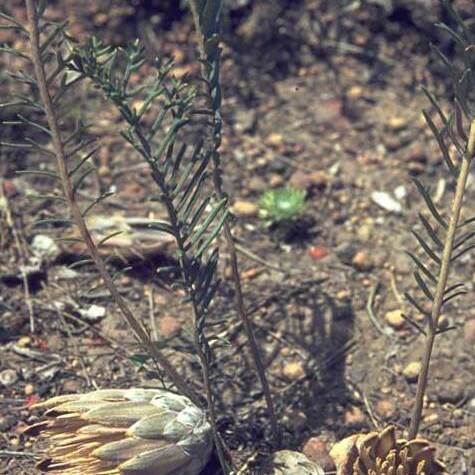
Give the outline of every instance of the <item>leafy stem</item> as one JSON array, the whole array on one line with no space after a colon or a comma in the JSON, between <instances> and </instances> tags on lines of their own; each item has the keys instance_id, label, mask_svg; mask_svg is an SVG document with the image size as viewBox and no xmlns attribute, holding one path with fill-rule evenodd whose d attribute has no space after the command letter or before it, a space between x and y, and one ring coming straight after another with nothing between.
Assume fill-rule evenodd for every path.
<instances>
[{"instance_id":1,"label":"leafy stem","mask_svg":"<svg viewBox=\"0 0 475 475\"><path fill-rule=\"evenodd\" d=\"M216 274L218 258L218 248L215 243L228 214L226 200L213 200L214 194L205 192L209 176L210 153L203 150L202 141L198 139L189 154L189 145L182 143L178 147L178 134L185 131L195 112L193 106L197 92L185 83L170 76L171 62L161 66L156 60L157 75L148 88L148 96L137 112L131 100L141 91L130 89L129 82L131 72L138 70L145 60L144 49L136 42L125 48L104 47L98 40L92 39L84 48L75 50L69 68L92 81L118 109L127 125L126 129L121 135L140 155L149 165L152 177L161 193L159 197L167 212L168 222L157 221L153 227L174 237L177 247L177 266L172 266L180 277L180 284L192 309L194 346L201 369L208 412L219 459L224 472L228 474L226 457L217 428L217 416L211 381L212 354L205 331L206 321L210 304L219 284ZM156 116L151 123L146 120L145 111ZM118 58L123 62L122 66L112 67Z\"/></svg>"},{"instance_id":2,"label":"leafy stem","mask_svg":"<svg viewBox=\"0 0 475 475\"><path fill-rule=\"evenodd\" d=\"M39 19L35 0L25 0L27 12L31 54L39 92L51 134L58 171L64 195L70 210L74 222L77 226L82 237L104 283L125 319L133 330L137 338L147 349L156 362L161 366L178 390L195 402L199 400L192 388L175 369L163 354L152 342L147 332L136 318L118 291L100 255L86 224L80 208L76 200L73 186L67 164L65 146L60 129L58 119L49 89L42 57L42 48L40 41Z\"/></svg>"},{"instance_id":3,"label":"leafy stem","mask_svg":"<svg viewBox=\"0 0 475 475\"><path fill-rule=\"evenodd\" d=\"M423 406L423 401L427 385L429 372L430 362L436 336L438 332L438 325L444 300L446 293L446 288L449 275L454 247L456 233L458 226L468 176L472 159L475 153L475 119L471 123L469 136L466 151L462 158L462 161L457 179L454 200L451 209L450 217L443 247L440 267L430 315L421 370L418 380L415 402L411 419L409 431L409 438L413 440L417 436L421 419Z\"/></svg>"},{"instance_id":4,"label":"leafy stem","mask_svg":"<svg viewBox=\"0 0 475 475\"><path fill-rule=\"evenodd\" d=\"M222 174L221 157L219 149L221 142L221 88L219 78L220 55L219 36L221 5L221 0L190 0L189 4L198 38L198 45L202 64L201 73L207 88L206 95L209 107L212 112L212 138L210 146L213 169L213 183L219 199L226 199L226 194L222 185ZM247 337L253 359L263 391L270 419L271 426L275 439L275 443L278 447L281 442L281 434L267 377L266 370L255 335L252 322L245 307L236 248L230 224L226 219L223 226L223 233L231 265L231 272L235 295L236 308Z\"/></svg>"},{"instance_id":5,"label":"leafy stem","mask_svg":"<svg viewBox=\"0 0 475 475\"><path fill-rule=\"evenodd\" d=\"M207 405L209 413L209 417L213 431L213 436L219 460L224 473L228 473L226 457L217 427L217 413L211 386L210 369L210 351L207 340L204 336L204 328L205 314L207 311L207 306L201 307L199 301L201 300L194 286L193 264L187 254L186 237L183 235L179 218L173 199L170 195L168 187L164 178L148 155L143 154L144 158L148 161L154 172L154 177L162 192L162 200L166 208L177 244L180 270L182 271L183 285L188 296L190 297L193 314L193 336L194 344L200 363L204 385ZM137 127L134 127L134 132L138 137L143 146L143 150L150 149L151 147Z\"/></svg>"}]
</instances>

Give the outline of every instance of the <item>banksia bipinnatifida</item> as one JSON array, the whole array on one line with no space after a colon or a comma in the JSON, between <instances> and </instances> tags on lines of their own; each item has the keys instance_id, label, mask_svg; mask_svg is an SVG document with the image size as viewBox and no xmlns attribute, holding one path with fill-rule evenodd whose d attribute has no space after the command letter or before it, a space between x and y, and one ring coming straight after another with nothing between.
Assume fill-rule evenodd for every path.
<instances>
[{"instance_id":1,"label":"banksia bipinnatifida","mask_svg":"<svg viewBox=\"0 0 475 475\"><path fill-rule=\"evenodd\" d=\"M26 433L33 435L40 433L50 442L46 457L38 465L39 470L55 474L77 475L198 475L206 464L212 450L212 440L211 429L204 412L185 397L166 390L133 388L124 390L120 389L100 390L80 395L74 394L55 397L34 407L47 409L46 414L49 418L30 427Z\"/></svg>"},{"instance_id":2,"label":"banksia bipinnatifida","mask_svg":"<svg viewBox=\"0 0 475 475\"><path fill-rule=\"evenodd\" d=\"M439 475L446 474L445 466L435 458L435 448L430 445L428 441L421 439L416 439L409 441L402 439L396 439L395 429L392 425L379 432L373 432L366 434L355 434L342 440L334 445L330 453L337 467L337 475Z\"/></svg>"}]
</instances>

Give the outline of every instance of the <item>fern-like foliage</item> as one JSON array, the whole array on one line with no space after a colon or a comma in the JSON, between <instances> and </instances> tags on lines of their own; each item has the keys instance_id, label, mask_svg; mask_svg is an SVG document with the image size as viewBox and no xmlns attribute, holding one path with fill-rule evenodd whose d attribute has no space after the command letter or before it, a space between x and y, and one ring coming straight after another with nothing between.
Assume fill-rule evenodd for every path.
<instances>
[{"instance_id":1,"label":"fern-like foliage","mask_svg":"<svg viewBox=\"0 0 475 475\"><path fill-rule=\"evenodd\" d=\"M47 5L45 1L37 4L37 16L39 24L40 56L46 75L46 82L58 122L66 162L67 172L71 180L72 199L76 199L81 188L94 170L92 159L96 150L95 141L88 133L86 125L78 120L73 128L74 120L71 116L70 100L75 96L75 84L81 78L72 76L68 70L67 65L71 59L71 48L72 38L67 34L65 22L44 21L43 15ZM8 74L16 84L24 84L23 90L28 93L16 94L8 102L2 103L0 107L15 110L19 108L24 112L17 114L17 124L30 131L34 139L26 135L24 143L5 143L1 145L22 148L35 152L39 157L43 157L41 170L24 170L17 172L28 175L38 175L52 180L50 188L53 193L40 196L41 199L65 201L65 197L56 191L62 186L59 174L49 165L55 156L54 151L47 146L52 139L53 134L46 118L46 109L39 97L39 87L37 78L33 73L33 62L30 52L18 50L8 46L1 46L0 51L24 60L24 68ZM0 26L2 28L14 29L27 40L29 32L16 19L5 12L0 12L0 17L6 24ZM62 225L72 228L73 222L70 216L61 215L38 221L35 225L47 227ZM82 207L81 214L85 217L95 205L107 197L109 192L101 196L91 198L88 203L81 196ZM64 237L63 240L77 240L78 238Z\"/></svg>"},{"instance_id":2,"label":"fern-like foliage","mask_svg":"<svg viewBox=\"0 0 475 475\"><path fill-rule=\"evenodd\" d=\"M219 161L215 163L215 168L220 168L218 148L221 142L221 131L222 127L221 110L221 99L222 95L220 81L220 64L221 50L219 44L219 35L222 4L222 0L193 0L188 3L192 11L195 23L195 27L199 38L199 48L201 56L200 60L202 64L202 78L207 87L208 102L212 115L213 132L212 133L212 143L215 154L214 159Z\"/></svg>"},{"instance_id":3,"label":"fern-like foliage","mask_svg":"<svg viewBox=\"0 0 475 475\"><path fill-rule=\"evenodd\" d=\"M76 49L70 65L72 71L92 81L119 110L127 126L121 135L141 156L148 164L159 191L157 198L163 203L168 215L168 222L158 221L149 225L153 228L172 235L176 241L178 266L160 270L172 271L180 277L181 284L185 292L185 301L191 304L193 319L193 331L195 348L201 366L208 408L215 441L223 470L227 474L227 466L217 429L217 421L210 375L213 360L206 329L209 306L220 284L217 272L219 250L216 242L228 215L227 199L216 194L210 183L210 161L213 153L204 144L204 140L200 139L189 145L185 141L188 135L186 127L197 117L211 115L209 110L196 108L197 91L184 82L176 79L170 73L174 63L155 61L155 74L136 89L130 83L131 76L139 70L146 60L144 50L137 41L125 48L114 48L105 46L94 38L83 49ZM134 107L139 99L140 107Z\"/></svg>"},{"instance_id":4,"label":"fern-like foliage","mask_svg":"<svg viewBox=\"0 0 475 475\"><path fill-rule=\"evenodd\" d=\"M94 170L91 161L96 150L95 141L87 132L87 128L79 121L72 132L71 101L75 100L74 85L84 78L70 69L69 65L73 59L73 39L67 34L65 22L51 22L44 17L47 1L25 0L28 20L28 29L5 11L0 14L3 28L13 29L23 36L29 46L28 52L5 46L0 51L11 55L24 62L25 67L12 74L12 78L19 84L24 84L25 94L18 94L10 101L1 106L5 108L20 107L27 112L18 115L17 122L35 131L35 139L27 138L20 144L2 144L28 148L44 159L44 169L22 171L31 174L37 174L52 180L49 188L53 193L40 197L50 200L60 200L63 204L60 210L64 215L41 220L38 225L49 226L66 225L69 230L77 228L79 232L62 239L84 241L91 257L87 262L94 262L104 282L138 340L143 345L180 391L197 401L195 393L151 340L149 334L136 318L114 285L113 280L97 250L110 236L99 242L95 242L86 224L85 217L97 204L107 197L109 193L86 200L83 195L79 200L79 191ZM57 163L55 169L50 166L51 158Z\"/></svg>"},{"instance_id":5,"label":"fern-like foliage","mask_svg":"<svg viewBox=\"0 0 475 475\"><path fill-rule=\"evenodd\" d=\"M213 167L213 180L215 191L220 199L226 199L226 193L224 189L222 177L223 173L220 150L222 129L220 69L221 50L219 44L221 11L224 0L188 0L188 4L192 14L199 45L200 60L202 65L201 72L201 79L205 86L204 94L206 107L211 113L210 119L211 133L204 146L210 151ZM266 369L255 337L252 323L247 314L244 301L238 268L237 254L229 222L224 222L224 235L230 258L235 295L236 308L243 325L265 398L275 445L279 446L281 442L281 434L266 373ZM219 457L222 461L222 453Z\"/></svg>"},{"instance_id":6,"label":"fern-like foliage","mask_svg":"<svg viewBox=\"0 0 475 475\"><path fill-rule=\"evenodd\" d=\"M146 60L144 50L137 41L125 48L115 48L104 46L98 39L92 39L84 48L76 49L69 68L83 77L89 78L117 107L127 125L122 134L125 139L149 164L152 176L159 190L157 198L165 205L169 220L149 224L151 228L173 235L177 243L179 266L165 269L179 274L195 317L195 335L208 367L211 363L211 356L204 330L209 305L219 285L216 273L218 258L218 249L215 243L228 213L226 200L217 200L208 186L210 153L204 149L202 139L193 144L179 143L180 135L197 114L207 112L195 110L196 89L170 75L174 63L168 62L161 65L157 59L155 76L145 85L135 88L130 85L130 77L139 70ZM133 107L140 96L140 108Z\"/></svg>"},{"instance_id":7,"label":"fern-like foliage","mask_svg":"<svg viewBox=\"0 0 475 475\"><path fill-rule=\"evenodd\" d=\"M442 23L436 25L446 32L454 39L461 55L460 63L451 62L436 46L431 46L434 52L444 63L452 79L454 99L453 104L453 112L448 115L443 111L437 100L427 89L423 89L439 120L434 121L429 111L422 111L427 123L438 144L450 175L455 186L460 176L460 168L463 160L472 160L468 148L469 139L464 122L471 124L475 117L475 75L474 71L475 61L475 34L470 31L450 2L444 1L444 5L454 22L458 27L458 31ZM426 259L421 258L413 253L408 252L416 267L414 274L416 282L424 297L431 305L426 305L409 294L406 294L407 299L418 311L426 316L431 327L437 324L433 321L432 310L437 284L443 260L444 245L447 241L447 233L449 226L449 221L433 201L429 189L417 179L412 178L427 208L428 216L420 213L419 218L424 232L412 231ZM450 262L452 263L474 248L475 231L466 229L475 219L471 218L457 224L456 233L451 248ZM442 306L457 297L466 293L463 283L454 283L445 287ZM449 153L450 145L454 146L459 158L453 159Z\"/></svg>"},{"instance_id":8,"label":"fern-like foliage","mask_svg":"<svg viewBox=\"0 0 475 475\"><path fill-rule=\"evenodd\" d=\"M220 22L223 0L188 0L188 4L192 14L199 45L200 60L202 65L201 72L201 79L205 86L204 94L206 107L211 113L210 119L211 133L205 145L210 152L213 166L213 182L216 193L220 199L226 199L226 193L224 189L222 177L223 173L220 150L222 129L220 69L221 50L219 43ZM252 323L246 312L238 268L237 253L229 222L224 222L224 235L230 258L235 295L236 308L243 325L265 398L275 445L279 446L281 442L281 433L278 422L263 360L256 340ZM224 455L219 454L221 461Z\"/></svg>"},{"instance_id":9,"label":"fern-like foliage","mask_svg":"<svg viewBox=\"0 0 475 475\"><path fill-rule=\"evenodd\" d=\"M475 232L466 228L475 221L472 217L460 223L461 211L471 164L475 153L475 114L474 103L475 79L473 67L475 63L475 36L464 23L449 1L444 0L443 4L457 26L457 31L444 24L437 25L453 38L461 52L461 63L451 63L438 48L432 48L443 61L452 80L454 97L453 102L453 112L447 116L431 93L424 91L438 116L440 126L435 123L428 112L423 112L426 120L438 144L455 186L453 201L447 219L432 199L429 191L419 180L414 180L428 210L429 217L419 214L424 233L412 231L425 257L421 258L412 253L408 253L417 267L413 275L425 301L423 302L406 293L407 300L422 314L426 317L426 329L415 326L426 335L425 347L409 431L410 440L417 437L422 413L424 397L428 381L431 356L436 336L440 333L439 324L441 313L445 305L466 292L462 282L450 283L449 278L453 263L466 253L475 248L474 238ZM453 159L449 152L449 142L457 152L457 157ZM470 124L467 133L464 124L465 120Z\"/></svg>"}]
</instances>

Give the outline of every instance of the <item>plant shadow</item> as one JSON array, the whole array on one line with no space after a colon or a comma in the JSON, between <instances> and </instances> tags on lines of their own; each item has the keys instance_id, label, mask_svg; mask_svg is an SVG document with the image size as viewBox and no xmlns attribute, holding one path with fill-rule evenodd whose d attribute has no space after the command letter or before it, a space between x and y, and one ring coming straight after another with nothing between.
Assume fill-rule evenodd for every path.
<instances>
[{"instance_id":1,"label":"plant shadow","mask_svg":"<svg viewBox=\"0 0 475 475\"><path fill-rule=\"evenodd\" d=\"M253 321L257 340L265 364L279 423L283 430L282 448L299 449L308 438L324 430L333 431L339 435L344 431L343 415L352 398L345 379L345 358L353 344L354 312L350 300L337 300L322 288L322 281L312 280L282 287L280 283L260 298L250 298L249 314ZM225 348L218 350L213 370L220 417L219 427L227 445L232 451L246 446L265 454L272 451L272 434L261 388L248 349L247 341L238 321L234 320L224 331L229 345ZM296 362L300 370L293 374L289 373L285 366ZM232 295L220 296L228 305ZM270 287L268 282L262 290Z\"/></svg>"},{"instance_id":2,"label":"plant shadow","mask_svg":"<svg viewBox=\"0 0 475 475\"><path fill-rule=\"evenodd\" d=\"M294 382L290 382L283 393L283 399L279 402L283 408L292 407L292 413L283 418L288 421L287 427L290 444L299 446L308 435L317 433L322 428L333 430L343 425L341 418L344 408L350 403L351 397L345 380L346 357L353 345L354 313L350 299L338 301L316 284L295 295L291 302L282 302L279 307L281 332L304 368L305 376ZM292 417L295 413L296 409L305 415L305 422L302 426L305 430L299 432Z\"/></svg>"}]
</instances>

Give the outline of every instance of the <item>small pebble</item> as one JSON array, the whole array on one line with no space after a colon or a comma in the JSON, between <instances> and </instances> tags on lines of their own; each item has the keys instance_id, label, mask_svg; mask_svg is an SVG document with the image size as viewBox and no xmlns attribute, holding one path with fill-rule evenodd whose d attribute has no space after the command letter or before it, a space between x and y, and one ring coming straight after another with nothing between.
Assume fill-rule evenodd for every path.
<instances>
[{"instance_id":1,"label":"small pebble","mask_svg":"<svg viewBox=\"0 0 475 475\"><path fill-rule=\"evenodd\" d=\"M364 425L365 420L365 416L362 410L359 407L355 406L353 408L345 412L344 417L345 425L354 428L358 428Z\"/></svg>"},{"instance_id":2,"label":"small pebble","mask_svg":"<svg viewBox=\"0 0 475 475\"><path fill-rule=\"evenodd\" d=\"M426 424L434 424L438 422L439 420L439 416L437 413L433 413L425 416L424 419L423 419Z\"/></svg>"},{"instance_id":3,"label":"small pebble","mask_svg":"<svg viewBox=\"0 0 475 475\"><path fill-rule=\"evenodd\" d=\"M74 270L64 266L58 266L55 273L54 278L60 280L73 280L80 276L80 273Z\"/></svg>"},{"instance_id":4,"label":"small pebble","mask_svg":"<svg viewBox=\"0 0 475 475\"><path fill-rule=\"evenodd\" d=\"M373 262L369 255L369 254L364 251L358 251L353 257L351 263L352 261L352 266L357 270L362 272L366 272L371 270L373 267Z\"/></svg>"},{"instance_id":5,"label":"small pebble","mask_svg":"<svg viewBox=\"0 0 475 475\"><path fill-rule=\"evenodd\" d=\"M327 445L321 438L317 437L311 437L305 444L302 451L310 460L319 464L323 468L325 472L330 472L335 470L335 466L334 462L329 453Z\"/></svg>"},{"instance_id":6,"label":"small pebble","mask_svg":"<svg viewBox=\"0 0 475 475\"><path fill-rule=\"evenodd\" d=\"M106 314L106 308L95 304L91 304L87 309L79 309L80 315L86 320L93 323L97 322L104 318Z\"/></svg>"},{"instance_id":7,"label":"small pebble","mask_svg":"<svg viewBox=\"0 0 475 475\"><path fill-rule=\"evenodd\" d=\"M283 347L280 352L281 356L285 357L290 355L292 354L292 350L291 349L287 347Z\"/></svg>"},{"instance_id":8,"label":"small pebble","mask_svg":"<svg viewBox=\"0 0 475 475\"><path fill-rule=\"evenodd\" d=\"M291 381L295 381L305 377L305 370L302 362L298 361L292 361L294 362L289 362L284 365L282 369L282 375L287 379Z\"/></svg>"},{"instance_id":9,"label":"small pebble","mask_svg":"<svg viewBox=\"0 0 475 475\"><path fill-rule=\"evenodd\" d=\"M387 125L388 129L392 131L398 131L404 129L407 125L407 120L405 117L399 116L394 116L390 118L389 119L386 125Z\"/></svg>"},{"instance_id":10,"label":"small pebble","mask_svg":"<svg viewBox=\"0 0 475 475\"><path fill-rule=\"evenodd\" d=\"M311 185L316 187L321 188L325 187L328 183L329 182L329 178L328 174L324 171L316 171L309 174L310 182L311 180Z\"/></svg>"},{"instance_id":11,"label":"small pebble","mask_svg":"<svg viewBox=\"0 0 475 475\"><path fill-rule=\"evenodd\" d=\"M395 197L399 200L403 200L405 199L407 195L407 191L405 187L406 186L400 185L394 189L394 193Z\"/></svg>"},{"instance_id":12,"label":"small pebble","mask_svg":"<svg viewBox=\"0 0 475 475\"><path fill-rule=\"evenodd\" d=\"M438 323L438 329L441 330L446 330L450 325L450 321L448 317L444 315L440 315Z\"/></svg>"},{"instance_id":13,"label":"small pebble","mask_svg":"<svg viewBox=\"0 0 475 475\"><path fill-rule=\"evenodd\" d=\"M4 385L5 386L11 386L17 382L18 380L18 375L16 371L12 369L6 369L1 372L0 373L0 383Z\"/></svg>"},{"instance_id":14,"label":"small pebble","mask_svg":"<svg viewBox=\"0 0 475 475\"><path fill-rule=\"evenodd\" d=\"M274 146L278 146L282 144L284 141L284 136L278 133L272 133L266 138L266 142L270 145Z\"/></svg>"},{"instance_id":15,"label":"small pebble","mask_svg":"<svg viewBox=\"0 0 475 475\"><path fill-rule=\"evenodd\" d=\"M391 393L393 389L391 386L382 386L380 390L381 394L385 394L386 395Z\"/></svg>"},{"instance_id":16,"label":"small pebble","mask_svg":"<svg viewBox=\"0 0 475 475\"><path fill-rule=\"evenodd\" d=\"M463 331L464 333L464 340L467 344L471 345L475 345L475 319L471 319L465 322Z\"/></svg>"},{"instance_id":17,"label":"small pebble","mask_svg":"<svg viewBox=\"0 0 475 475\"><path fill-rule=\"evenodd\" d=\"M0 416L0 430L1 432L5 432L14 426L16 422L16 418L14 416L10 415L4 415Z\"/></svg>"},{"instance_id":18,"label":"small pebble","mask_svg":"<svg viewBox=\"0 0 475 475\"><path fill-rule=\"evenodd\" d=\"M300 431L304 429L307 423L307 417L303 411L292 410L284 416L286 420L286 424L296 431Z\"/></svg>"},{"instance_id":19,"label":"small pebble","mask_svg":"<svg viewBox=\"0 0 475 475\"><path fill-rule=\"evenodd\" d=\"M251 280L257 277L265 271L265 269L261 268L251 268L241 273L241 278L244 280Z\"/></svg>"},{"instance_id":20,"label":"small pebble","mask_svg":"<svg viewBox=\"0 0 475 475\"><path fill-rule=\"evenodd\" d=\"M9 180L4 180L3 183L3 191L7 198L11 198L15 196L18 192L18 190L13 181Z\"/></svg>"},{"instance_id":21,"label":"small pebble","mask_svg":"<svg viewBox=\"0 0 475 475\"><path fill-rule=\"evenodd\" d=\"M392 212L398 214L402 213L402 206L400 202L395 199L397 198L392 197L389 193L381 191L375 191L371 193L371 197L372 201L380 207L387 211Z\"/></svg>"},{"instance_id":22,"label":"small pebble","mask_svg":"<svg viewBox=\"0 0 475 475\"><path fill-rule=\"evenodd\" d=\"M403 376L410 382L416 382L418 378L419 374L421 370L421 363L418 361L413 361L415 362L410 362L403 370Z\"/></svg>"},{"instance_id":23,"label":"small pebble","mask_svg":"<svg viewBox=\"0 0 475 475\"><path fill-rule=\"evenodd\" d=\"M81 387L79 382L73 379L72 379L65 381L62 386L64 387L62 389L64 394L76 393L79 392L79 391Z\"/></svg>"},{"instance_id":24,"label":"small pebble","mask_svg":"<svg viewBox=\"0 0 475 475\"><path fill-rule=\"evenodd\" d=\"M18 339L17 346L22 347L27 347L31 344L32 340L30 336L23 336Z\"/></svg>"},{"instance_id":25,"label":"small pebble","mask_svg":"<svg viewBox=\"0 0 475 475\"><path fill-rule=\"evenodd\" d=\"M405 320L402 316L403 312L399 309L395 309L397 310L388 311L385 315L385 319L388 324L392 327L396 329L402 329L405 325Z\"/></svg>"},{"instance_id":26,"label":"small pebble","mask_svg":"<svg viewBox=\"0 0 475 475\"><path fill-rule=\"evenodd\" d=\"M368 223L369 224L362 224L356 229L356 233L358 237L361 241L367 241L371 236L373 232L373 225Z\"/></svg>"},{"instance_id":27,"label":"small pebble","mask_svg":"<svg viewBox=\"0 0 475 475\"><path fill-rule=\"evenodd\" d=\"M235 128L240 132L244 133L248 133L253 132L257 124L257 115L255 111L251 109L239 109L235 114Z\"/></svg>"},{"instance_id":28,"label":"small pebble","mask_svg":"<svg viewBox=\"0 0 475 475\"><path fill-rule=\"evenodd\" d=\"M254 217L258 215L259 209L258 205L252 202L237 200L232 207L232 212L238 217Z\"/></svg>"},{"instance_id":29,"label":"small pebble","mask_svg":"<svg viewBox=\"0 0 475 475\"><path fill-rule=\"evenodd\" d=\"M180 333L182 327L179 321L175 318L168 315L159 318L158 329L160 334L163 338L167 339L172 338L176 336Z\"/></svg>"},{"instance_id":30,"label":"small pebble","mask_svg":"<svg viewBox=\"0 0 475 475\"><path fill-rule=\"evenodd\" d=\"M440 403L445 403L456 404L464 398L465 394L465 390L466 382L460 379L456 378L448 381L445 381L439 385L436 390L437 392L437 397Z\"/></svg>"},{"instance_id":31,"label":"small pebble","mask_svg":"<svg viewBox=\"0 0 475 475\"><path fill-rule=\"evenodd\" d=\"M409 172L413 174L420 174L424 172L425 171L425 167L424 164L417 162L409 162L407 166L408 173Z\"/></svg>"},{"instance_id":32,"label":"small pebble","mask_svg":"<svg viewBox=\"0 0 475 475\"><path fill-rule=\"evenodd\" d=\"M403 151L401 158L402 161L409 164L413 169L418 166L424 169L423 166L427 161L427 156L425 148L420 143L415 143Z\"/></svg>"},{"instance_id":33,"label":"small pebble","mask_svg":"<svg viewBox=\"0 0 475 475\"><path fill-rule=\"evenodd\" d=\"M31 248L36 255L42 258L52 260L58 256L60 250L54 239L49 236L39 234L34 237L31 244Z\"/></svg>"},{"instance_id":34,"label":"small pebble","mask_svg":"<svg viewBox=\"0 0 475 475\"><path fill-rule=\"evenodd\" d=\"M394 417L396 413L396 408L395 403L389 400L380 400L376 405L375 409L378 414L379 415L384 419L388 420Z\"/></svg>"},{"instance_id":35,"label":"small pebble","mask_svg":"<svg viewBox=\"0 0 475 475\"><path fill-rule=\"evenodd\" d=\"M309 256L316 260L319 260L325 257L329 254L329 252L327 248L323 246L312 246L308 249L307 253L308 251Z\"/></svg>"},{"instance_id":36,"label":"small pebble","mask_svg":"<svg viewBox=\"0 0 475 475\"><path fill-rule=\"evenodd\" d=\"M347 289L342 289L337 292L336 295L337 300L347 300L351 298L351 292Z\"/></svg>"},{"instance_id":37,"label":"small pebble","mask_svg":"<svg viewBox=\"0 0 475 475\"><path fill-rule=\"evenodd\" d=\"M343 242L335 248L335 252L337 256L342 263L346 265L352 265L352 261L356 254L357 254L358 250L352 243L348 242L346 237Z\"/></svg>"},{"instance_id":38,"label":"small pebble","mask_svg":"<svg viewBox=\"0 0 475 475\"><path fill-rule=\"evenodd\" d=\"M299 189L305 190L306 189L310 189L314 187L319 188L324 188L328 184L329 180L328 174L324 171L317 171L309 173L301 170L296 170L292 175L289 180L289 184L293 187Z\"/></svg>"},{"instance_id":39,"label":"small pebble","mask_svg":"<svg viewBox=\"0 0 475 475\"><path fill-rule=\"evenodd\" d=\"M351 99L357 99L362 97L364 93L364 89L360 86L352 86L351 89L350 87L346 93L346 96Z\"/></svg>"},{"instance_id":40,"label":"small pebble","mask_svg":"<svg viewBox=\"0 0 475 475\"><path fill-rule=\"evenodd\" d=\"M35 388L33 384L28 383L29 384L26 384L24 389L24 393L26 396L30 396L35 393Z\"/></svg>"},{"instance_id":41,"label":"small pebble","mask_svg":"<svg viewBox=\"0 0 475 475\"><path fill-rule=\"evenodd\" d=\"M289 450L282 450L273 454L267 462L264 471L259 471L259 475L324 475L324 470L316 463L309 460L304 454Z\"/></svg>"},{"instance_id":42,"label":"small pebble","mask_svg":"<svg viewBox=\"0 0 475 475\"><path fill-rule=\"evenodd\" d=\"M275 174L274 174L270 177L269 182L270 186L273 188L279 187L283 185L284 183L284 179L281 175Z\"/></svg>"},{"instance_id":43,"label":"small pebble","mask_svg":"<svg viewBox=\"0 0 475 475\"><path fill-rule=\"evenodd\" d=\"M255 175L250 178L247 184L247 188L252 191L257 192L261 192L267 189L268 188L268 184L259 176Z\"/></svg>"}]
</instances>

